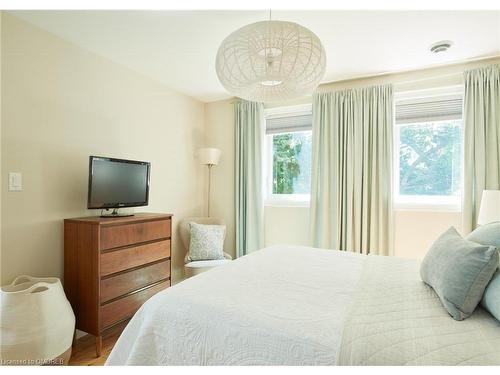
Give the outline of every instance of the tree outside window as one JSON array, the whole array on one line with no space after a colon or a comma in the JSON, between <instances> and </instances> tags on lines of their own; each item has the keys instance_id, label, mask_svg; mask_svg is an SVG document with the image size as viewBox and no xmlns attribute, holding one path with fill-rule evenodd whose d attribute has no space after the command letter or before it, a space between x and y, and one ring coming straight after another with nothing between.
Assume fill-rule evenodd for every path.
<instances>
[{"instance_id":1,"label":"tree outside window","mask_svg":"<svg viewBox=\"0 0 500 375\"><path fill-rule=\"evenodd\" d=\"M463 98L463 86L445 86L419 90L395 93L394 166L394 202L396 208L409 209L451 210L456 211L460 209L463 164L462 157L462 138L463 122L462 118Z\"/></svg>"},{"instance_id":2,"label":"tree outside window","mask_svg":"<svg viewBox=\"0 0 500 375\"><path fill-rule=\"evenodd\" d=\"M311 141L312 143L311 131L297 131L272 135L272 155L273 159L272 168L272 194L310 194L311 154Z\"/></svg>"},{"instance_id":3,"label":"tree outside window","mask_svg":"<svg viewBox=\"0 0 500 375\"><path fill-rule=\"evenodd\" d=\"M461 134L462 124L461 120L419 123L400 126L399 135L399 195L405 195L444 196L459 195L461 186L461 159L462 139Z\"/></svg>"}]
</instances>

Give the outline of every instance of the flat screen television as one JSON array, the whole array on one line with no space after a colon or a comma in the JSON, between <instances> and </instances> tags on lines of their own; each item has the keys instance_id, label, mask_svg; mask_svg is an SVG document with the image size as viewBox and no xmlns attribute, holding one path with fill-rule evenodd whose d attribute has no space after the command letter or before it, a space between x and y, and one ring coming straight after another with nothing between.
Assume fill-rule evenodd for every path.
<instances>
[{"instance_id":1,"label":"flat screen television","mask_svg":"<svg viewBox=\"0 0 500 375\"><path fill-rule=\"evenodd\" d=\"M117 209L123 207L135 207L148 205L149 195L150 171L150 162L138 161L96 156L89 156L88 200L87 207L90 209L114 209L112 214L103 216L130 216L130 214L124 215L118 213Z\"/></svg>"}]
</instances>

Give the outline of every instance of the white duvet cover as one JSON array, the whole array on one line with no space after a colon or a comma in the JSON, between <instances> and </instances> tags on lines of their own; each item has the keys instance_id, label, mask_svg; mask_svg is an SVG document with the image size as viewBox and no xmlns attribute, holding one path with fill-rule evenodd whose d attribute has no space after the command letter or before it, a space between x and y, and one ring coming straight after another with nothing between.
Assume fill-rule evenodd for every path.
<instances>
[{"instance_id":1,"label":"white duvet cover","mask_svg":"<svg viewBox=\"0 0 500 375\"><path fill-rule=\"evenodd\" d=\"M182 282L156 295L146 302L129 323L110 354L106 365L335 365L343 326L366 256L346 252L322 250L304 247L276 246L264 249Z\"/></svg>"},{"instance_id":2,"label":"white duvet cover","mask_svg":"<svg viewBox=\"0 0 500 375\"><path fill-rule=\"evenodd\" d=\"M464 365L493 365L500 366L500 322L478 305L471 317L461 321L454 320L445 309L438 296L431 287L422 282L419 271L419 263L411 260L394 257L368 256L366 260L353 302L344 324L337 365L441 365L451 366Z\"/></svg>"},{"instance_id":3,"label":"white duvet cover","mask_svg":"<svg viewBox=\"0 0 500 375\"><path fill-rule=\"evenodd\" d=\"M303 247L277 246L264 249L187 280L152 297L135 315L119 339L108 360L108 365L402 365L500 365L500 322L478 306L471 318L458 322L449 316L434 291L420 280L418 262L391 257L367 256L344 252Z\"/></svg>"}]
</instances>

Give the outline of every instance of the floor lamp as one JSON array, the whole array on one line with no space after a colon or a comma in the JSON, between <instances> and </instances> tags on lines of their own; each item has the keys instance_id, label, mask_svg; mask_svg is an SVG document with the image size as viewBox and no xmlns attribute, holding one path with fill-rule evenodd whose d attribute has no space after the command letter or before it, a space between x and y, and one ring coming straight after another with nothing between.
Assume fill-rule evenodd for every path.
<instances>
[{"instance_id":1,"label":"floor lamp","mask_svg":"<svg viewBox=\"0 0 500 375\"><path fill-rule=\"evenodd\" d=\"M207 211L207 216L210 217L210 209L211 187L211 169L213 166L218 164L220 158L221 152L218 148L203 148L199 150L199 160L202 165L207 165L208 169L208 188Z\"/></svg>"}]
</instances>

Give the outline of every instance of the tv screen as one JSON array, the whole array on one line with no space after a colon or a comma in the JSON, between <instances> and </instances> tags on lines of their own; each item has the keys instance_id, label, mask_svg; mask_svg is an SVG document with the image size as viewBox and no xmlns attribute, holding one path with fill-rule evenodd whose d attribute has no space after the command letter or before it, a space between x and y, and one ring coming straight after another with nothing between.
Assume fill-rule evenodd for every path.
<instances>
[{"instance_id":1,"label":"tv screen","mask_svg":"<svg viewBox=\"0 0 500 375\"><path fill-rule=\"evenodd\" d=\"M130 207L144 206L148 204L149 188L150 162L148 162L118 159L105 157L90 156L89 167L88 209Z\"/></svg>"}]
</instances>

